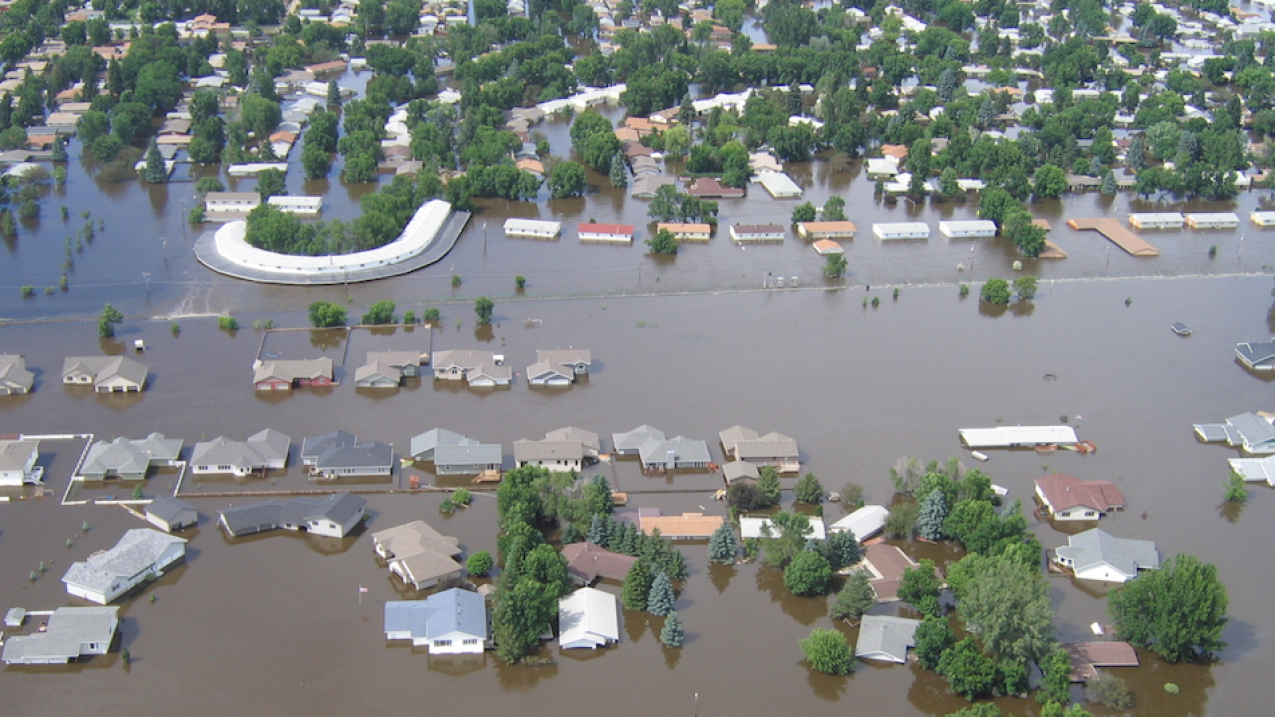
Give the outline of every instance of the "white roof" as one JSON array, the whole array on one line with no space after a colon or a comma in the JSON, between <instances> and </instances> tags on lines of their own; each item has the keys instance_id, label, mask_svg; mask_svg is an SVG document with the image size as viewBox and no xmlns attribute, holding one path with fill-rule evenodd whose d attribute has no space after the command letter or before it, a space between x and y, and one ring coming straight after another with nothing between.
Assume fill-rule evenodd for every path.
<instances>
[{"instance_id":1,"label":"white roof","mask_svg":"<svg viewBox=\"0 0 1275 717\"><path fill-rule=\"evenodd\" d=\"M802 191L800 187L790 178L785 174L781 172L763 171L752 181L761 183L766 190L773 195L777 196L794 194L800 195Z\"/></svg>"},{"instance_id":2,"label":"white roof","mask_svg":"<svg viewBox=\"0 0 1275 717\"><path fill-rule=\"evenodd\" d=\"M617 601L614 595L594 588L584 587L559 601L560 646L564 648L595 647L619 640L619 623Z\"/></svg>"},{"instance_id":3,"label":"white roof","mask_svg":"<svg viewBox=\"0 0 1275 717\"><path fill-rule=\"evenodd\" d=\"M865 505L833 523L829 528L829 532L851 532L857 540L861 542L871 537L882 530L889 512L883 505Z\"/></svg>"},{"instance_id":4,"label":"white roof","mask_svg":"<svg viewBox=\"0 0 1275 717\"><path fill-rule=\"evenodd\" d=\"M746 538L763 538L763 527L771 525L771 519L766 516L740 516L740 523L741 537ZM826 529L822 518L817 516L810 516L810 523L812 530L807 537L822 541L826 538ZM778 532L773 529L772 537L779 537Z\"/></svg>"},{"instance_id":5,"label":"white roof","mask_svg":"<svg viewBox=\"0 0 1275 717\"><path fill-rule=\"evenodd\" d=\"M985 447L994 448L1001 447L1030 446L1048 444L1074 444L1079 441L1074 428L1069 426L1003 426L992 428L958 429L963 443L970 448L975 449Z\"/></svg>"},{"instance_id":6,"label":"white roof","mask_svg":"<svg viewBox=\"0 0 1275 717\"><path fill-rule=\"evenodd\" d=\"M899 167L897 158L891 156L882 158L871 158L867 160L867 173L873 175L894 175L898 173Z\"/></svg>"},{"instance_id":7,"label":"white roof","mask_svg":"<svg viewBox=\"0 0 1275 717\"><path fill-rule=\"evenodd\" d=\"M274 253L253 247L244 239L247 223L243 221L229 222L216 232L215 238L218 254L238 265L274 271L299 274L318 273L339 273L347 269L386 264L416 255L431 243L451 214L451 204L440 200L431 200L419 208L400 236L390 243L374 249L337 256L303 256Z\"/></svg>"},{"instance_id":8,"label":"white roof","mask_svg":"<svg viewBox=\"0 0 1275 717\"><path fill-rule=\"evenodd\" d=\"M62 580L69 585L77 585L96 592L106 593L111 591L112 584L119 578L131 578L151 567L173 545L184 545L187 540L150 529L130 529L113 548L93 555L86 561L73 562Z\"/></svg>"},{"instance_id":9,"label":"white roof","mask_svg":"<svg viewBox=\"0 0 1275 717\"><path fill-rule=\"evenodd\" d=\"M894 223L873 223L873 232L879 236L886 234L915 234L928 236L930 232L929 224L922 222L898 222Z\"/></svg>"},{"instance_id":10,"label":"white roof","mask_svg":"<svg viewBox=\"0 0 1275 717\"><path fill-rule=\"evenodd\" d=\"M540 232L551 231L558 234L561 230L562 223L557 221L539 220L511 217L506 219L503 226L505 231L533 231Z\"/></svg>"},{"instance_id":11,"label":"white roof","mask_svg":"<svg viewBox=\"0 0 1275 717\"><path fill-rule=\"evenodd\" d=\"M1201 221L1210 222L1223 222L1238 223L1239 219L1238 215L1232 212L1226 212L1204 213L1199 212L1195 213L1189 213L1184 216L1188 219L1197 222Z\"/></svg>"},{"instance_id":12,"label":"white roof","mask_svg":"<svg viewBox=\"0 0 1275 717\"><path fill-rule=\"evenodd\" d=\"M318 196L284 195L271 196L267 201L270 205L277 206L297 206L311 208L318 208L322 206L324 197Z\"/></svg>"},{"instance_id":13,"label":"white roof","mask_svg":"<svg viewBox=\"0 0 1275 717\"><path fill-rule=\"evenodd\" d=\"M1145 223L1148 222L1173 222L1180 223L1184 221L1184 217L1181 213L1171 212L1163 212L1161 213L1131 213L1128 219Z\"/></svg>"},{"instance_id":14,"label":"white roof","mask_svg":"<svg viewBox=\"0 0 1275 717\"><path fill-rule=\"evenodd\" d=\"M954 232L990 232L994 235L997 228L995 222L988 220L950 221L939 221L939 228L941 233L949 236Z\"/></svg>"}]
</instances>

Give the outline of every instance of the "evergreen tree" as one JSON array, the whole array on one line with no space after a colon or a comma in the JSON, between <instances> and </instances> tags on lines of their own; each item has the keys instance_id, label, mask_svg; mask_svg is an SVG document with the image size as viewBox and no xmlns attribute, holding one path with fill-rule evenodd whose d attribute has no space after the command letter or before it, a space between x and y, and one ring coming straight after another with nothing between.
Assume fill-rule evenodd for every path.
<instances>
[{"instance_id":1,"label":"evergreen tree","mask_svg":"<svg viewBox=\"0 0 1275 717\"><path fill-rule=\"evenodd\" d=\"M1126 158L1127 165L1136 172L1140 171L1146 167L1146 150L1145 141L1142 134L1138 134L1133 137L1130 143Z\"/></svg>"},{"instance_id":2,"label":"evergreen tree","mask_svg":"<svg viewBox=\"0 0 1275 717\"><path fill-rule=\"evenodd\" d=\"M1097 176L1102 173L1103 164L1097 156L1091 158L1088 170L1089 175L1093 176Z\"/></svg>"},{"instance_id":3,"label":"evergreen tree","mask_svg":"<svg viewBox=\"0 0 1275 717\"><path fill-rule=\"evenodd\" d=\"M52 161L57 162L63 162L68 161L68 157L66 149L65 141L61 135L55 135L55 139L52 150Z\"/></svg>"},{"instance_id":4,"label":"evergreen tree","mask_svg":"<svg viewBox=\"0 0 1275 717\"><path fill-rule=\"evenodd\" d=\"M562 534L561 541L564 545L567 544L582 542L583 538L579 530L574 523L568 523Z\"/></svg>"},{"instance_id":5,"label":"evergreen tree","mask_svg":"<svg viewBox=\"0 0 1275 717\"><path fill-rule=\"evenodd\" d=\"M917 523L918 534L927 540L935 541L942 540L945 536L943 525L948 513L948 507L945 495L942 490L932 490L923 500L920 507L920 512Z\"/></svg>"},{"instance_id":6,"label":"evergreen tree","mask_svg":"<svg viewBox=\"0 0 1275 717\"><path fill-rule=\"evenodd\" d=\"M824 495L823 487L813 472L808 472L796 485L794 491L795 497L798 502L810 504L818 504L822 502Z\"/></svg>"},{"instance_id":7,"label":"evergreen tree","mask_svg":"<svg viewBox=\"0 0 1275 717\"><path fill-rule=\"evenodd\" d=\"M830 611L830 616L834 619L848 619L854 621L859 620L865 612L876 604L876 594L870 583L870 574L863 570L856 570L849 576L834 602Z\"/></svg>"},{"instance_id":8,"label":"evergreen tree","mask_svg":"<svg viewBox=\"0 0 1275 717\"><path fill-rule=\"evenodd\" d=\"M682 623L679 615L677 611L672 611L667 616L659 637L660 641L665 647L678 648L682 646L685 637Z\"/></svg>"},{"instance_id":9,"label":"evergreen tree","mask_svg":"<svg viewBox=\"0 0 1275 717\"><path fill-rule=\"evenodd\" d=\"M856 564L862 559L862 548L854 534L848 530L828 534L827 539L818 545L817 549L827 560L834 571Z\"/></svg>"},{"instance_id":10,"label":"evergreen tree","mask_svg":"<svg viewBox=\"0 0 1275 717\"><path fill-rule=\"evenodd\" d=\"M336 108L342 106L342 99L340 89L335 78L329 81L327 89L327 98L326 103L329 108Z\"/></svg>"},{"instance_id":11,"label":"evergreen tree","mask_svg":"<svg viewBox=\"0 0 1275 717\"><path fill-rule=\"evenodd\" d=\"M159 152L157 145L156 140L152 138L146 155L145 166L142 177L147 183L166 183L168 180L168 172L163 159Z\"/></svg>"},{"instance_id":12,"label":"evergreen tree","mask_svg":"<svg viewBox=\"0 0 1275 717\"><path fill-rule=\"evenodd\" d=\"M733 529L728 522L724 521L710 537L708 543L708 554L710 562L722 564L732 564L736 560L737 546Z\"/></svg>"},{"instance_id":13,"label":"evergreen tree","mask_svg":"<svg viewBox=\"0 0 1275 717\"><path fill-rule=\"evenodd\" d=\"M758 491L765 504L759 507L768 507L778 504L781 497L781 489L776 470L771 466L762 466L759 470L760 477L756 485Z\"/></svg>"},{"instance_id":14,"label":"evergreen tree","mask_svg":"<svg viewBox=\"0 0 1275 717\"><path fill-rule=\"evenodd\" d=\"M610 536L602 514L595 513L591 520L590 528L587 534L587 541L606 548L610 542Z\"/></svg>"},{"instance_id":15,"label":"evergreen tree","mask_svg":"<svg viewBox=\"0 0 1275 717\"><path fill-rule=\"evenodd\" d=\"M7 209L0 209L0 235L11 238L17 236L17 226L11 211Z\"/></svg>"},{"instance_id":16,"label":"evergreen tree","mask_svg":"<svg viewBox=\"0 0 1275 717\"><path fill-rule=\"evenodd\" d=\"M617 152L611 162L610 175L610 182L613 187L621 188L626 187L628 183L623 152Z\"/></svg>"},{"instance_id":17,"label":"evergreen tree","mask_svg":"<svg viewBox=\"0 0 1275 717\"><path fill-rule=\"evenodd\" d=\"M621 601L625 610L636 611L646 611L649 596L654 579L646 562L640 559L633 564L623 582Z\"/></svg>"},{"instance_id":18,"label":"evergreen tree","mask_svg":"<svg viewBox=\"0 0 1275 717\"><path fill-rule=\"evenodd\" d=\"M647 599L646 611L657 616L666 616L674 610L675 597L671 581L666 573L660 571L654 576Z\"/></svg>"},{"instance_id":19,"label":"evergreen tree","mask_svg":"<svg viewBox=\"0 0 1275 717\"><path fill-rule=\"evenodd\" d=\"M1108 170L1103 179L1100 189L1101 194L1108 196L1116 195L1117 189L1117 185L1113 170Z\"/></svg>"},{"instance_id":20,"label":"evergreen tree","mask_svg":"<svg viewBox=\"0 0 1275 717\"><path fill-rule=\"evenodd\" d=\"M938 99L942 102L947 102L951 100L954 94L956 86L956 78L955 73L952 67L947 67L939 77L937 88Z\"/></svg>"},{"instance_id":21,"label":"evergreen tree","mask_svg":"<svg viewBox=\"0 0 1275 717\"><path fill-rule=\"evenodd\" d=\"M976 118L977 126L981 129L987 129L991 127L995 118L995 109L991 94L986 94L978 109Z\"/></svg>"},{"instance_id":22,"label":"evergreen tree","mask_svg":"<svg viewBox=\"0 0 1275 717\"><path fill-rule=\"evenodd\" d=\"M682 100L679 108L678 119L683 125L689 126L693 121L696 114L694 108L693 102L689 93L687 93Z\"/></svg>"}]
</instances>

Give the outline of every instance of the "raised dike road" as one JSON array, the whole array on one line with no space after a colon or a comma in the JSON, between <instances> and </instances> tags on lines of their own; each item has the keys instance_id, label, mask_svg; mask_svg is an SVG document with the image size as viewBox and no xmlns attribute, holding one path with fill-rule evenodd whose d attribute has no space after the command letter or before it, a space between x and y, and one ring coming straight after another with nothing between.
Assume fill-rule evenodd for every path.
<instances>
[{"instance_id":1,"label":"raised dike road","mask_svg":"<svg viewBox=\"0 0 1275 717\"><path fill-rule=\"evenodd\" d=\"M469 212L454 211L448 201L432 200L420 206L399 238L381 247L351 254L324 256L287 255L267 251L251 246L245 239L247 221L233 221L201 235L194 247L196 258L211 270L236 278L262 283L294 285L325 285L368 281L406 274L439 261L454 247L470 216Z\"/></svg>"}]
</instances>

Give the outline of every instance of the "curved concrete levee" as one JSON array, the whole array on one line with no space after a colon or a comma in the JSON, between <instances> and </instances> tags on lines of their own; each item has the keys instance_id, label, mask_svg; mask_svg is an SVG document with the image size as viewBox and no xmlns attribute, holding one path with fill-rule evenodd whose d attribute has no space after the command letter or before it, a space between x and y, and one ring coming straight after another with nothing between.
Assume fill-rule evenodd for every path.
<instances>
[{"instance_id":1,"label":"curved concrete levee","mask_svg":"<svg viewBox=\"0 0 1275 717\"><path fill-rule=\"evenodd\" d=\"M230 222L214 231L205 232L196 242L194 248L197 259L212 270L237 278L264 283L300 285L320 285L367 281L405 274L441 260L454 246L470 216L468 212L453 211L449 202L431 199L420 207L398 238L382 247L344 255L320 256L287 255L259 249L248 244L245 238L247 224L243 220Z\"/></svg>"}]
</instances>

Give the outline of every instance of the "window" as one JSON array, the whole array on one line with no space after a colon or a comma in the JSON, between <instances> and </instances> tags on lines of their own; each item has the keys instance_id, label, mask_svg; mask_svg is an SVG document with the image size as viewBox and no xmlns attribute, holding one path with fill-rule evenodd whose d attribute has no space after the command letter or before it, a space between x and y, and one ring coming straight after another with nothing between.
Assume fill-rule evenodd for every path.
<instances>
[{"instance_id":1,"label":"window","mask_svg":"<svg viewBox=\"0 0 1275 717\"><path fill-rule=\"evenodd\" d=\"M450 640L435 640L433 644L437 647L446 647L451 645L452 641Z\"/></svg>"},{"instance_id":2,"label":"window","mask_svg":"<svg viewBox=\"0 0 1275 717\"><path fill-rule=\"evenodd\" d=\"M472 638L467 638L462 641L462 645L474 645L478 644L479 640Z\"/></svg>"},{"instance_id":3,"label":"window","mask_svg":"<svg viewBox=\"0 0 1275 717\"><path fill-rule=\"evenodd\" d=\"M1094 511L1086 511L1085 513L1085 517L1094 517L1098 514Z\"/></svg>"}]
</instances>

